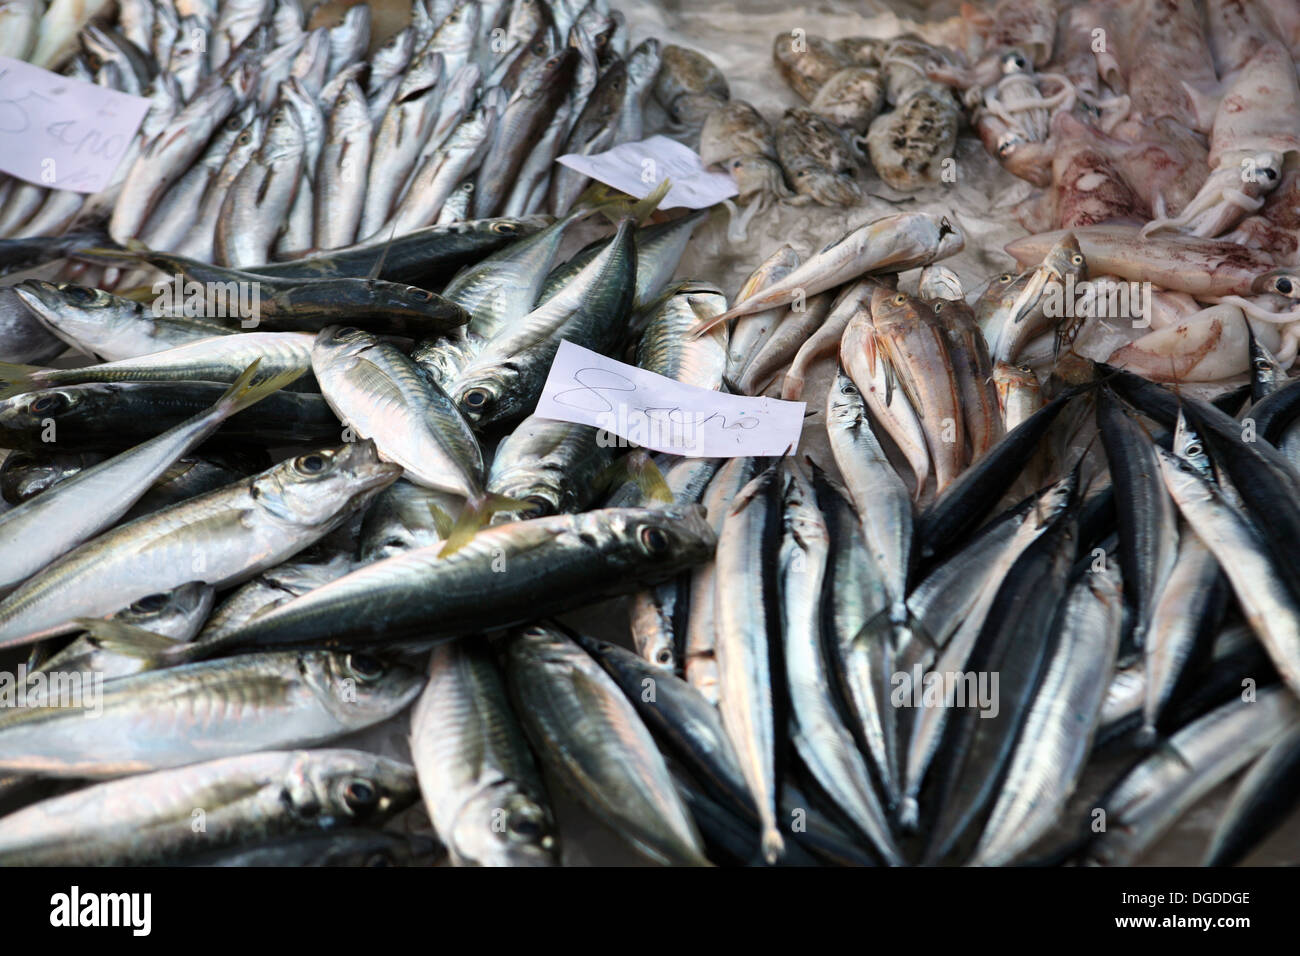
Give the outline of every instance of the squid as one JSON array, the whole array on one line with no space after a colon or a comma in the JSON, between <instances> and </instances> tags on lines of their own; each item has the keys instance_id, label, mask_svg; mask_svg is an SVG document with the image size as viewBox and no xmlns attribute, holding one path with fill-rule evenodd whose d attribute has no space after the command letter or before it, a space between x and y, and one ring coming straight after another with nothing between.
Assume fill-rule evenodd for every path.
<instances>
[{"instance_id":1,"label":"squid","mask_svg":"<svg viewBox=\"0 0 1300 956\"><path fill-rule=\"evenodd\" d=\"M1215 113L1209 160L1211 173L1200 192L1177 217L1152 220L1143 230L1144 236L1167 229L1177 229L1195 236L1211 237L1220 235L1263 206L1263 197L1280 183L1285 157L1300 150L1300 96L1295 67L1286 49L1274 40L1261 45L1246 65L1233 76Z\"/></svg>"}]
</instances>

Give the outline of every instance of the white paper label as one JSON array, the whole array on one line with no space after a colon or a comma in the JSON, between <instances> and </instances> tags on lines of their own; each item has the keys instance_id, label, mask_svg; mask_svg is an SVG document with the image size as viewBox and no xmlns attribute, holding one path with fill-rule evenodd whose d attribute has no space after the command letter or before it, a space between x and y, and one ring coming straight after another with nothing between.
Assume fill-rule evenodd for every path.
<instances>
[{"instance_id":1,"label":"white paper label","mask_svg":"<svg viewBox=\"0 0 1300 956\"><path fill-rule=\"evenodd\" d=\"M562 340L535 412L540 417L590 425L616 435L632 444L665 453L694 457L778 456L793 453L799 442L806 404L759 397L738 396L687 385L646 370L617 361Z\"/></svg>"},{"instance_id":2,"label":"white paper label","mask_svg":"<svg viewBox=\"0 0 1300 956\"><path fill-rule=\"evenodd\" d=\"M93 194L106 187L151 105L147 99L62 76L15 59L0 56L0 170L39 186Z\"/></svg>"},{"instance_id":3,"label":"white paper label","mask_svg":"<svg viewBox=\"0 0 1300 956\"><path fill-rule=\"evenodd\" d=\"M706 208L738 194L737 186L728 174L706 169L698 155L687 147L665 136L656 135L642 141L625 143L603 153L588 155L570 154L558 157L558 162L637 198L644 198L666 178L670 180L670 189L660 207L666 209L684 207L692 209Z\"/></svg>"}]
</instances>

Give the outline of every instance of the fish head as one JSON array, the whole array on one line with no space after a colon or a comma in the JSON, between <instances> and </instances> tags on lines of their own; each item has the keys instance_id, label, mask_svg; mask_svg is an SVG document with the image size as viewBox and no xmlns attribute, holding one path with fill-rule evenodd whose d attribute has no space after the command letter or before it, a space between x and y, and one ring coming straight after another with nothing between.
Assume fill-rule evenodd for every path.
<instances>
[{"instance_id":1,"label":"fish head","mask_svg":"<svg viewBox=\"0 0 1300 956\"><path fill-rule=\"evenodd\" d=\"M964 300L964 291L961 279L953 270L941 265L932 264L923 268L919 280L918 293L921 298L928 300Z\"/></svg>"},{"instance_id":2,"label":"fish head","mask_svg":"<svg viewBox=\"0 0 1300 956\"><path fill-rule=\"evenodd\" d=\"M894 324L916 325L923 321L927 315L932 316L934 311L920 300L903 292L881 285L873 289L871 299L871 312L873 323L878 330Z\"/></svg>"},{"instance_id":3,"label":"fish head","mask_svg":"<svg viewBox=\"0 0 1300 956\"><path fill-rule=\"evenodd\" d=\"M215 588L201 581L193 581L170 590L141 597L113 616L115 620L158 634L184 641L190 640L202 626L213 603Z\"/></svg>"},{"instance_id":4,"label":"fish head","mask_svg":"<svg viewBox=\"0 0 1300 956\"><path fill-rule=\"evenodd\" d=\"M368 654L309 651L301 655L300 666L312 691L327 711L344 727L358 729L373 725L398 713L414 700L426 683L423 674L409 667Z\"/></svg>"},{"instance_id":5,"label":"fish head","mask_svg":"<svg viewBox=\"0 0 1300 956\"><path fill-rule=\"evenodd\" d=\"M461 865L528 867L554 866L559 863L560 844L555 822L546 806L520 790L514 781L500 780L475 791L459 808L447 832L439 834Z\"/></svg>"},{"instance_id":6,"label":"fish head","mask_svg":"<svg viewBox=\"0 0 1300 956\"><path fill-rule=\"evenodd\" d=\"M354 359L376 344L377 340L374 335L358 328L344 325L336 325L324 328L317 335L313 343L312 351L313 361L323 366L344 359Z\"/></svg>"},{"instance_id":7,"label":"fish head","mask_svg":"<svg viewBox=\"0 0 1300 956\"><path fill-rule=\"evenodd\" d=\"M401 466L380 461L373 441L367 440L345 444L340 447L309 452L277 464L254 478L251 484L253 498L259 508L280 520L295 525L331 530L368 501L374 493L395 481L402 472Z\"/></svg>"},{"instance_id":8,"label":"fish head","mask_svg":"<svg viewBox=\"0 0 1300 956\"><path fill-rule=\"evenodd\" d=\"M1077 279L1086 279L1087 275L1086 260L1073 233L1068 232L1052 246L1041 266L1055 278L1063 281L1067 275L1072 275Z\"/></svg>"},{"instance_id":9,"label":"fish head","mask_svg":"<svg viewBox=\"0 0 1300 956\"><path fill-rule=\"evenodd\" d=\"M452 396L462 413L475 429L484 429L496 423L518 417L525 411L526 398L516 384L520 377L519 370L509 362L495 364L455 384Z\"/></svg>"},{"instance_id":10,"label":"fish head","mask_svg":"<svg viewBox=\"0 0 1300 956\"><path fill-rule=\"evenodd\" d=\"M642 93L652 85L661 65L661 42L656 38L651 37L644 40L634 49L628 58L626 65L629 83L638 93Z\"/></svg>"},{"instance_id":11,"label":"fish head","mask_svg":"<svg viewBox=\"0 0 1300 956\"><path fill-rule=\"evenodd\" d=\"M716 534L707 519L705 510L700 504L654 508L607 509L582 515L578 524L590 523L602 524L615 543L615 551L631 572L646 575L647 579L663 579L682 569L707 561L716 547Z\"/></svg>"},{"instance_id":12,"label":"fish head","mask_svg":"<svg viewBox=\"0 0 1300 956\"><path fill-rule=\"evenodd\" d=\"M99 334L116 326L124 327L138 322L142 308L139 304L101 290L69 283L56 284L40 280L27 280L14 286L15 293L40 321L63 339L76 347L78 333L86 334L93 331Z\"/></svg>"},{"instance_id":13,"label":"fish head","mask_svg":"<svg viewBox=\"0 0 1300 956\"><path fill-rule=\"evenodd\" d=\"M412 804L418 799L419 791L414 769L410 765L371 753L351 750L318 750L302 753L284 788L284 797L296 815L316 825L381 823Z\"/></svg>"},{"instance_id":14,"label":"fish head","mask_svg":"<svg viewBox=\"0 0 1300 956\"><path fill-rule=\"evenodd\" d=\"M93 429L96 411L111 404L117 389L107 384L44 389L16 395L0 401L0 443L6 447L27 447L33 444L35 436L41 436L48 428L55 437L60 428Z\"/></svg>"},{"instance_id":15,"label":"fish head","mask_svg":"<svg viewBox=\"0 0 1300 956\"><path fill-rule=\"evenodd\" d=\"M261 161L268 164L289 158L302 151L305 142L302 127L291 104L287 102L281 102L272 113L267 123L263 142L258 154Z\"/></svg>"},{"instance_id":16,"label":"fish head","mask_svg":"<svg viewBox=\"0 0 1300 956\"><path fill-rule=\"evenodd\" d=\"M860 390L843 368L838 368L834 382L828 392L828 428L839 426L846 426L862 419L865 414L866 404Z\"/></svg>"}]
</instances>

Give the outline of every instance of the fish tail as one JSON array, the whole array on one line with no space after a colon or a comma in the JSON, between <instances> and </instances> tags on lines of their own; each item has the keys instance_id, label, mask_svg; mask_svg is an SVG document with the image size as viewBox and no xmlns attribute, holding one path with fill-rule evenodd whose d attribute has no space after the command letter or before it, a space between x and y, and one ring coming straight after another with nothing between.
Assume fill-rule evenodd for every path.
<instances>
[{"instance_id":1,"label":"fish tail","mask_svg":"<svg viewBox=\"0 0 1300 956\"><path fill-rule=\"evenodd\" d=\"M529 507L528 503L507 496L494 493L487 493L478 497L467 499L465 506L458 515L451 527L439 555L445 557L461 549L489 522L493 514L503 511L512 511L525 509Z\"/></svg>"},{"instance_id":2,"label":"fish tail","mask_svg":"<svg viewBox=\"0 0 1300 956\"><path fill-rule=\"evenodd\" d=\"M668 193L671 186L670 180L665 179L643 199L635 200L625 195L613 193L608 187L594 186L585 191L578 201L585 214L599 212L612 222L618 223L625 218L632 218L636 220L637 225L643 225L658 207Z\"/></svg>"},{"instance_id":3,"label":"fish tail","mask_svg":"<svg viewBox=\"0 0 1300 956\"><path fill-rule=\"evenodd\" d=\"M775 864L783 855L785 850L784 841L777 827L773 824L765 827L761 839L761 847L764 858L769 865Z\"/></svg>"},{"instance_id":4,"label":"fish tail","mask_svg":"<svg viewBox=\"0 0 1300 956\"><path fill-rule=\"evenodd\" d=\"M595 479L595 485L600 489L612 488L625 481L635 481L644 500L652 500L672 503L674 499L671 491L662 473L647 450L638 448L610 463Z\"/></svg>"},{"instance_id":5,"label":"fish tail","mask_svg":"<svg viewBox=\"0 0 1300 956\"><path fill-rule=\"evenodd\" d=\"M739 316L734 307L711 318L701 322L687 331L686 335L692 339L698 338L715 328Z\"/></svg>"},{"instance_id":6,"label":"fish tail","mask_svg":"<svg viewBox=\"0 0 1300 956\"><path fill-rule=\"evenodd\" d=\"M181 662L181 650L188 645L172 638L115 620L95 618L77 618L73 622L87 632L88 641L101 649L122 656L144 661L149 668L153 669Z\"/></svg>"},{"instance_id":7,"label":"fish tail","mask_svg":"<svg viewBox=\"0 0 1300 956\"><path fill-rule=\"evenodd\" d=\"M919 827L919 803L914 795L908 795L902 799L899 811L899 825L906 832L916 832Z\"/></svg>"},{"instance_id":8,"label":"fish tail","mask_svg":"<svg viewBox=\"0 0 1300 956\"><path fill-rule=\"evenodd\" d=\"M257 382L257 372L261 361L260 357L253 361L218 400L217 404L223 411L223 418L249 407L290 384L304 374L307 369L301 368L291 368Z\"/></svg>"},{"instance_id":9,"label":"fish tail","mask_svg":"<svg viewBox=\"0 0 1300 956\"><path fill-rule=\"evenodd\" d=\"M38 366L23 365L14 363L0 362L0 399L5 399L15 395L34 390L41 387L36 375L44 369Z\"/></svg>"}]
</instances>

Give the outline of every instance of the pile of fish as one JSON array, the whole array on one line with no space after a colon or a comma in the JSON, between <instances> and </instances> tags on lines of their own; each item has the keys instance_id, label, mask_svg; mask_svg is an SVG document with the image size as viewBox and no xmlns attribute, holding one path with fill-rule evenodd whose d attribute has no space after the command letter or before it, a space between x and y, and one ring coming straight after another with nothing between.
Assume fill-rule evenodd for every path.
<instances>
[{"instance_id":1,"label":"pile of fish","mask_svg":"<svg viewBox=\"0 0 1300 956\"><path fill-rule=\"evenodd\" d=\"M185 1L126 0L118 5L116 22L75 23L69 5L57 0L41 18L41 0L22 0L2 8L25 28L6 36L1 53L32 58L71 77L149 98L150 110L108 188L92 196L6 178L0 189L0 236L54 236L107 219L111 238L238 268L387 238L437 223L569 211L588 180L554 161L559 154L599 152L643 136L643 105L659 72L660 44L651 37L629 51L625 20L605 2L414 0L409 24L371 54L371 7L352 5L337 26L310 29L300 0ZM75 5L86 19L98 12Z\"/></svg>"},{"instance_id":2,"label":"pile of fish","mask_svg":"<svg viewBox=\"0 0 1300 956\"><path fill-rule=\"evenodd\" d=\"M665 864L1133 863L1202 795L1250 764L1205 859L1239 861L1295 807L1300 746L1300 477L1293 462L1300 387L1273 363L1257 362L1252 402L1233 390L1213 404L1069 353L1065 342L1051 381L995 373L985 336L1012 335L1021 297L1002 299L983 328L942 259L962 251L964 236L947 218L904 212L857 228L804 262L782 248L758 268L733 302L704 281L672 281L700 213L638 225L664 188L642 203L593 196L555 223L502 219L423 228L386 244L307 259L308 277L261 264L243 272L142 248L74 251L99 263L158 268L210 289L231 280L266 284L265 331L154 310L104 291L27 279L12 294L65 344L106 361L69 369L0 365L4 488L15 506L0 515L0 650L28 654L20 705L0 710L0 864L452 862L457 865L554 865L564 856L552 800L567 793L647 859ZM811 402L801 450L783 459L664 457L592 428L530 415L562 339L702 388L803 396ZM595 639L576 610L624 595L632 648ZM327 749L339 737L409 721L409 754ZM1082 254L1068 242L1034 270L1030 311ZM568 228L603 213L615 231L556 264ZM399 277L433 276L448 259L470 262L434 292L368 275L379 261ZM1108 762L1115 784L1084 807L1071 802L1086 768ZM437 838L393 828L392 819L421 799ZM66 699L68 675L83 676L95 716ZM918 294L899 291L898 273L920 268ZM349 293L393 286L362 309Z\"/></svg>"},{"instance_id":3,"label":"pile of fish","mask_svg":"<svg viewBox=\"0 0 1300 956\"><path fill-rule=\"evenodd\" d=\"M314 30L295 0L186 4L133 0L108 8L0 2L9 53L154 100L133 154L107 192L90 197L9 180L0 191L0 273L23 272L0 295L0 865L555 865L584 858L563 811L576 802L644 860L666 865L1125 865L1143 861L1205 795L1236 780L1201 857L1212 866L1247 861L1300 806L1300 381L1288 374L1300 341L1294 211L1295 23L1273 4L1205 1L1190 21L1166 4L1013 0L893 41L777 38L776 62L810 108L790 110L774 132L702 53L647 40L630 51L623 19L601 3L416 0L410 25L371 55L367 6ZM638 139L651 93L678 134L735 175L744 200L854 204L862 148L895 189L929 182L952 152L963 103L1012 171L1048 188L1052 220L1006 249L1021 266L968 290L953 266L969 239L958 216L903 210L856 226L806 257L787 245L769 251L731 298L688 250L708 212L658 212L669 182L639 201L591 185L553 159ZM607 431L534 414L563 341L700 389L807 403L801 440L782 457L677 457L638 447ZM1138 216L1113 197L1143 167L1068 146L1159 129L1220 157L1178 205L1163 178ZM1191 46L1207 36L1215 74L1183 88L1201 126L1161 111L1150 65ZM1116 53L1080 40L1105 16L1123 27ZM1143 282L1150 296L1138 312L1105 311ZM1138 58L1123 47L1146 29L1159 53ZM1227 182L1244 157L1264 179Z\"/></svg>"}]
</instances>

